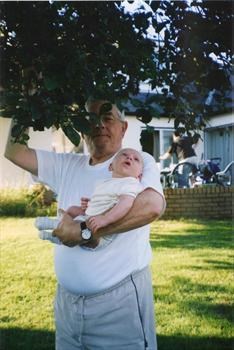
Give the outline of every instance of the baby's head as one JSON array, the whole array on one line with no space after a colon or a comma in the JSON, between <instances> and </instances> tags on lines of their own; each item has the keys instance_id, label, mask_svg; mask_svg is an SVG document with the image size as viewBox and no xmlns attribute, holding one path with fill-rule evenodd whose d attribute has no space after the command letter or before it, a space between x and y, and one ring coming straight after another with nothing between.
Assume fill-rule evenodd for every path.
<instances>
[{"instance_id":1,"label":"baby's head","mask_svg":"<svg viewBox=\"0 0 234 350\"><path fill-rule=\"evenodd\" d=\"M125 149L120 150L114 158L111 164L110 165L109 170L112 171L112 177L132 177L136 178L140 180L142 176L143 168L143 159L140 153L134 149L130 148L123 148Z\"/></svg>"}]
</instances>

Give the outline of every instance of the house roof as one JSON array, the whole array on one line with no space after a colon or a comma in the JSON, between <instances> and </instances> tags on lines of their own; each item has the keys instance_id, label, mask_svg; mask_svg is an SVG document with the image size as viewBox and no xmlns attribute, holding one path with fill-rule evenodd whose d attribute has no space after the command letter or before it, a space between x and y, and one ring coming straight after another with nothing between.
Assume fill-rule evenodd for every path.
<instances>
[{"instance_id":1,"label":"house roof","mask_svg":"<svg viewBox=\"0 0 234 350\"><path fill-rule=\"evenodd\" d=\"M150 105L158 114L162 114L164 110L161 106L164 99L164 97L162 94L158 94L146 92L141 92L136 95L130 95L131 99L123 102L121 102L121 108L123 108L128 116L135 116L136 114L136 110L140 108L144 108L144 105L150 104Z\"/></svg>"},{"instance_id":2,"label":"house roof","mask_svg":"<svg viewBox=\"0 0 234 350\"><path fill-rule=\"evenodd\" d=\"M130 95L130 99L121 103L121 108L125 110L126 114L129 116L136 116L136 110L140 108L144 108L145 105L149 105L155 112L155 117L159 117L161 116L165 117L164 110L162 106L165 102L165 97L163 94L148 92L141 92L136 95ZM227 100L225 104L221 104L220 99L219 101L220 96L216 90L211 91L209 97L200 101L202 103L211 111L211 116L222 116L233 111L234 107L234 102L233 98L234 94L234 75L231 81L232 90L227 91L226 96L225 96Z\"/></svg>"}]
</instances>

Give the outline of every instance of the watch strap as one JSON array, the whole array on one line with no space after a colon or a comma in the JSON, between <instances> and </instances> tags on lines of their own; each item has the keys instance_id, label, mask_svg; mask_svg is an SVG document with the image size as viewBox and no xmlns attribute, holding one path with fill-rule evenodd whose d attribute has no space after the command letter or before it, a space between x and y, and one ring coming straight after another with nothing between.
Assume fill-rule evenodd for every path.
<instances>
[{"instance_id":1,"label":"watch strap","mask_svg":"<svg viewBox=\"0 0 234 350\"><path fill-rule=\"evenodd\" d=\"M82 239L85 243L90 241L92 238L92 233L91 231L87 226L85 221L81 222L80 223L81 237Z\"/></svg>"}]
</instances>

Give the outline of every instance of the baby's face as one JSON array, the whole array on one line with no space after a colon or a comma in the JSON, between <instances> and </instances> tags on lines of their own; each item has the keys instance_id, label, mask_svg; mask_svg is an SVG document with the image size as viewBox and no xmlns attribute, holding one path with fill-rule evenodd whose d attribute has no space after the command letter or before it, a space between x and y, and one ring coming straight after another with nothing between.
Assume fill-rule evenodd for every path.
<instances>
[{"instance_id":1,"label":"baby's face","mask_svg":"<svg viewBox=\"0 0 234 350\"><path fill-rule=\"evenodd\" d=\"M111 169L113 173L112 176L115 177L125 177L129 176L134 177L140 179L142 174L143 168L143 160L139 152L133 149L129 148L125 148L118 153L114 159L111 165Z\"/></svg>"}]
</instances>

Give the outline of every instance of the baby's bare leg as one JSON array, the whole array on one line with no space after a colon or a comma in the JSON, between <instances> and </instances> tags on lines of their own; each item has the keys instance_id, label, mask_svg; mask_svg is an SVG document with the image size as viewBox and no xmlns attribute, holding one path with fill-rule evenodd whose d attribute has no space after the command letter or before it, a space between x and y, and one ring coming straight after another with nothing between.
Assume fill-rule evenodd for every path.
<instances>
[{"instance_id":1,"label":"baby's bare leg","mask_svg":"<svg viewBox=\"0 0 234 350\"><path fill-rule=\"evenodd\" d=\"M62 243L57 237L52 235L53 230L57 227L60 221L60 219L59 218L41 217L37 217L35 221L35 226L39 231L39 238L43 240L48 240L56 244L62 244ZM74 220L80 221L84 221L86 218L85 216L77 216Z\"/></svg>"}]
</instances>

